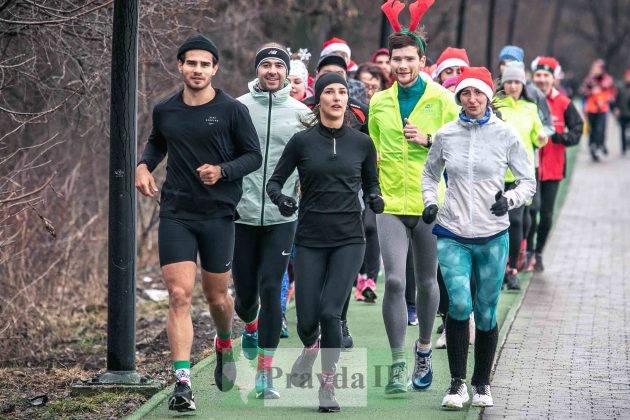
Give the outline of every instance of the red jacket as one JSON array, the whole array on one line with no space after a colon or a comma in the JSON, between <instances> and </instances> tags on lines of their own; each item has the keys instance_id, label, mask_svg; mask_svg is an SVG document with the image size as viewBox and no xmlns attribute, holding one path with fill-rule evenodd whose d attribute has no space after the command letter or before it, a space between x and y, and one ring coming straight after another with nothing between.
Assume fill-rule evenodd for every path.
<instances>
[{"instance_id":1,"label":"red jacket","mask_svg":"<svg viewBox=\"0 0 630 420\"><path fill-rule=\"evenodd\" d=\"M547 145L540 149L540 155L538 173L538 179L541 181L556 181L564 179L566 162L565 151L566 147L574 146L578 144L582 135L583 125L583 120L579 113L568 97L554 88L551 93L547 96L547 100L556 132L552 136Z\"/></svg>"}]
</instances>

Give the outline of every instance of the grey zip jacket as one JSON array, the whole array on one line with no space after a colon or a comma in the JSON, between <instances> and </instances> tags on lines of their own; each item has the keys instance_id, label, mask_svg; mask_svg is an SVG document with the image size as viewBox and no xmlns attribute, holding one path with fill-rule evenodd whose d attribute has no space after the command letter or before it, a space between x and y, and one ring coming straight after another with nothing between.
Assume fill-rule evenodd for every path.
<instances>
[{"instance_id":1,"label":"grey zip jacket","mask_svg":"<svg viewBox=\"0 0 630 420\"><path fill-rule=\"evenodd\" d=\"M443 205L439 208L436 223L459 236L467 238L480 238L489 237L507 229L510 224L508 214L498 217L491 213L490 208L495 202L495 195L500 191L504 191L504 181L507 168L511 169L516 178L517 187L504 193L508 201L510 209L517 208L527 203L535 193L536 185L533 166L517 133L512 127L493 114L484 126L459 120L445 124L436 134L424 168L422 183L422 190L425 206L438 203L438 183L445 169L448 175L446 195Z\"/></svg>"},{"instance_id":2,"label":"grey zip jacket","mask_svg":"<svg viewBox=\"0 0 630 420\"><path fill-rule=\"evenodd\" d=\"M282 89L275 92L265 92L258 89L258 78L248 84L250 92L236 99L247 107L259 138L263 161L260 168L244 177L242 182L243 190L242 197L237 207L239 218L236 223L260 226L264 226L290 222L297 219L297 214L290 217L282 216L265 191L265 187L274 170L287 143L294 134L305 129L303 122L311 118L311 112L308 107L290 96L291 84L287 81ZM299 179L295 170L284 185L282 193L299 201L297 184Z\"/></svg>"}]
</instances>

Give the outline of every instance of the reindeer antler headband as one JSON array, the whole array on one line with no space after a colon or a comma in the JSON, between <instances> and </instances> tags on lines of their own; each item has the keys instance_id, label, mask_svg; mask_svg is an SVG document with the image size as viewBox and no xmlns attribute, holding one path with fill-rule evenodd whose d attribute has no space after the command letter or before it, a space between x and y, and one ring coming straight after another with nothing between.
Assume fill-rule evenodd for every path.
<instances>
[{"instance_id":1,"label":"reindeer antler headband","mask_svg":"<svg viewBox=\"0 0 630 420\"><path fill-rule=\"evenodd\" d=\"M381 6L381 9L387 18L394 31L410 36L415 39L417 43L420 47L423 53L426 51L426 43L415 31L419 25L421 20L424 15L436 0L417 0L408 5L411 17L410 20L409 27L402 26L399 20L399 16L406 5L399 0L389 0Z\"/></svg>"}]
</instances>

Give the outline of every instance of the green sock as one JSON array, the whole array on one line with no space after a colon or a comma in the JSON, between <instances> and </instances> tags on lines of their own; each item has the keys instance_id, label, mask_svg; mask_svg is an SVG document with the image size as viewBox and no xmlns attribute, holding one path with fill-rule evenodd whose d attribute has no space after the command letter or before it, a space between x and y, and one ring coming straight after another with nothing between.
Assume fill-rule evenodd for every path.
<instances>
[{"instance_id":1,"label":"green sock","mask_svg":"<svg viewBox=\"0 0 630 420\"><path fill-rule=\"evenodd\" d=\"M190 369L191 365L190 361L186 360L177 360L172 362L173 368L173 370L184 369Z\"/></svg>"},{"instance_id":2,"label":"green sock","mask_svg":"<svg viewBox=\"0 0 630 420\"><path fill-rule=\"evenodd\" d=\"M406 362L405 353L404 349L400 348L393 348L392 350L391 348L392 354L392 361L393 363Z\"/></svg>"},{"instance_id":3,"label":"green sock","mask_svg":"<svg viewBox=\"0 0 630 420\"><path fill-rule=\"evenodd\" d=\"M231 338L231 331L225 332L217 331L217 335L219 339L223 340L227 340Z\"/></svg>"}]
</instances>

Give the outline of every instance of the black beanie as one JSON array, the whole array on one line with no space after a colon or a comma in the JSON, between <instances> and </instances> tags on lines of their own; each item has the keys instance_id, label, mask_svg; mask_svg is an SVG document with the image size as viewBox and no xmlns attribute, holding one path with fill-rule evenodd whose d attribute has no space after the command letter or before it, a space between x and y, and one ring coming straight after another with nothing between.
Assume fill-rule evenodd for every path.
<instances>
[{"instance_id":1,"label":"black beanie","mask_svg":"<svg viewBox=\"0 0 630 420\"><path fill-rule=\"evenodd\" d=\"M348 88L346 79L342 76L336 73L327 73L318 78L315 84L315 92L314 96L316 104L319 104L321 95L323 91L327 86L332 84L339 83L343 85Z\"/></svg>"},{"instance_id":2,"label":"black beanie","mask_svg":"<svg viewBox=\"0 0 630 420\"><path fill-rule=\"evenodd\" d=\"M280 60L284 63L288 73L290 69L290 58L289 54L286 50L282 48L272 47L261 48L256 54L255 61L255 70L257 71L258 67L265 61L272 59L276 59Z\"/></svg>"},{"instance_id":3,"label":"black beanie","mask_svg":"<svg viewBox=\"0 0 630 420\"><path fill-rule=\"evenodd\" d=\"M215 44L208 38L203 35L199 34L188 38L179 48L177 54L177 60L183 61L185 53L190 50L202 50L210 52L214 57L216 62L220 61L219 60L219 55L218 50Z\"/></svg>"}]
</instances>

